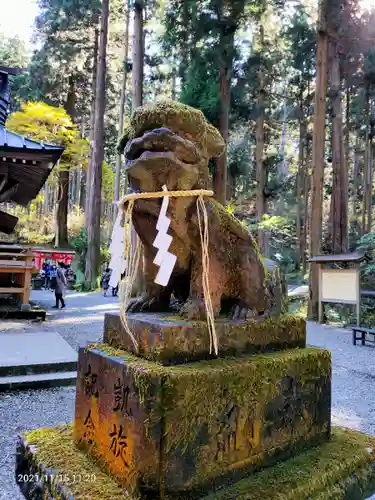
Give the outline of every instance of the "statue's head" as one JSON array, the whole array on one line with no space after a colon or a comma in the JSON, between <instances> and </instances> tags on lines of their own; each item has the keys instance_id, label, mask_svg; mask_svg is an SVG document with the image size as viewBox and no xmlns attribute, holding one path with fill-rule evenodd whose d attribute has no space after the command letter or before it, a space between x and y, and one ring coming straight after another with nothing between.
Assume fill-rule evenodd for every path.
<instances>
[{"instance_id":1,"label":"statue's head","mask_svg":"<svg viewBox=\"0 0 375 500\"><path fill-rule=\"evenodd\" d=\"M164 184L170 190L183 189L181 190L208 188L208 161L221 155L225 148L225 144L218 130L208 123L201 111L171 100L164 100L137 109L132 115L130 123L119 145L119 151L124 152L130 187L134 190L145 191L160 191Z\"/></svg>"}]
</instances>

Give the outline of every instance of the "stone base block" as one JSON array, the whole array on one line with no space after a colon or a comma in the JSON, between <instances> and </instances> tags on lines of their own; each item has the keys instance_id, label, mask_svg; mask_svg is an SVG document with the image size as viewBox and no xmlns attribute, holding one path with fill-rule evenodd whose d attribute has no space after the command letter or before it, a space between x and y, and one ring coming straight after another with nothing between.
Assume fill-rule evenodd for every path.
<instances>
[{"instance_id":1,"label":"stone base block","mask_svg":"<svg viewBox=\"0 0 375 500\"><path fill-rule=\"evenodd\" d=\"M216 490L200 500L307 500L336 500L340 499L353 500L364 500L375 492L375 439L357 432L334 427L331 440L282 463L252 475L233 485ZM43 429L27 433L20 438L17 449L16 480L26 499L41 500L56 498L64 500L78 500L84 498L95 500L138 499L122 489L113 478L105 474L83 453L74 446L73 429L68 426L57 428ZM188 496L182 493L178 500L188 500Z\"/></svg>"},{"instance_id":2,"label":"stone base block","mask_svg":"<svg viewBox=\"0 0 375 500\"><path fill-rule=\"evenodd\" d=\"M206 321L193 322L185 320L177 316L168 317L164 314L139 313L127 315L130 328L140 347L140 356L150 360L159 362L165 365L178 364L212 358L209 354L209 336ZM300 317L283 316L277 320L267 319L261 322L232 321L225 318L216 320L216 331L218 338L220 357L276 351L295 348L304 348L306 344L306 321ZM134 354L134 347L131 340L122 325L119 314L107 313L105 317L104 332L104 342Z\"/></svg>"},{"instance_id":3,"label":"stone base block","mask_svg":"<svg viewBox=\"0 0 375 500\"><path fill-rule=\"evenodd\" d=\"M331 361L329 352L316 349L303 349L232 359L220 359L167 367L136 357L106 345L98 345L79 352L75 430L75 440L80 448L93 456L129 491L149 494L151 498L166 498L168 494L180 499L180 493L190 490L192 498L199 498L202 491L211 489L230 480L238 480L248 473L273 464L315 444L323 442L330 437Z\"/></svg>"}]
</instances>

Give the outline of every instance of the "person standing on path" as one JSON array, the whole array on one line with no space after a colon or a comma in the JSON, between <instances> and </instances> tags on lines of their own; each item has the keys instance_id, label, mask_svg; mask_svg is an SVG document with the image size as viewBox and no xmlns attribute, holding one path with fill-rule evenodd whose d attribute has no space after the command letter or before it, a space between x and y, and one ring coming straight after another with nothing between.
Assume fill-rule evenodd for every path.
<instances>
[{"instance_id":1,"label":"person standing on path","mask_svg":"<svg viewBox=\"0 0 375 500\"><path fill-rule=\"evenodd\" d=\"M67 282L63 268L64 268L64 264L60 261L56 274L56 283L55 292L56 304L53 308L59 309L59 304L61 301L61 309L65 308L64 294L67 283Z\"/></svg>"}]
</instances>

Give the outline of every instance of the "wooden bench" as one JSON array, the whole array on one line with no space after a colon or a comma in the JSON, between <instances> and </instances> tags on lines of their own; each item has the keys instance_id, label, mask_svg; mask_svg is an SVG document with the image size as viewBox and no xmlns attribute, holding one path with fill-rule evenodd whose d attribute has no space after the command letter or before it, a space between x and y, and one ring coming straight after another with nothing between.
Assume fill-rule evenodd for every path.
<instances>
[{"instance_id":1,"label":"wooden bench","mask_svg":"<svg viewBox=\"0 0 375 500\"><path fill-rule=\"evenodd\" d=\"M31 275L34 269L33 261L34 259L34 255L30 250L26 249L20 252L15 247L14 251L11 246L0 246L0 294L13 294L21 297L21 303L24 307L29 304L31 280Z\"/></svg>"},{"instance_id":2,"label":"wooden bench","mask_svg":"<svg viewBox=\"0 0 375 500\"><path fill-rule=\"evenodd\" d=\"M361 345L365 345L366 341L366 334L371 334L374 338L374 340L367 340L368 343L375 344L375 331L374 329L364 328L356 326L352 326L353 336L353 345L356 345L357 341L361 341ZM357 331L359 334L359 336L357 336Z\"/></svg>"}]
</instances>

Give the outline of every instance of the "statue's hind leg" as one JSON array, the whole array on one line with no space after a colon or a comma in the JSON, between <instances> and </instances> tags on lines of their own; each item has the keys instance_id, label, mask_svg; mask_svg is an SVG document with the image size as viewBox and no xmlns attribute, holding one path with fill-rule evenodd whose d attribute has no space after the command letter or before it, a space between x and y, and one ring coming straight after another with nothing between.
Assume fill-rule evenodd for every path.
<instances>
[{"instance_id":1,"label":"statue's hind leg","mask_svg":"<svg viewBox=\"0 0 375 500\"><path fill-rule=\"evenodd\" d=\"M145 245L144 250L144 265L143 267L144 271L145 289L141 296L133 299L129 303L127 311L132 313L139 312L163 312L169 310L170 300L172 289L172 285L168 285L167 287L163 287L153 282L158 268L153 263L153 254Z\"/></svg>"},{"instance_id":2,"label":"statue's hind leg","mask_svg":"<svg viewBox=\"0 0 375 500\"><path fill-rule=\"evenodd\" d=\"M269 298L265 280L265 273L263 265L254 251L250 252L247 246L243 251L239 250L238 254L239 264L237 270L237 274L233 279L238 280L239 286L238 304L232 310L232 319L249 319L260 314L264 314L269 309Z\"/></svg>"},{"instance_id":3,"label":"statue's hind leg","mask_svg":"<svg viewBox=\"0 0 375 500\"><path fill-rule=\"evenodd\" d=\"M196 320L205 320L207 316L206 304L204 297L204 292L202 278L202 261L200 257L194 260L191 271L190 291L188 299L181 310L181 315L185 316L187 319ZM221 300L225 287L226 279L225 281L221 267L214 257L210 259L208 278L209 284L209 289L214 315L215 317L219 316L221 307Z\"/></svg>"}]
</instances>

